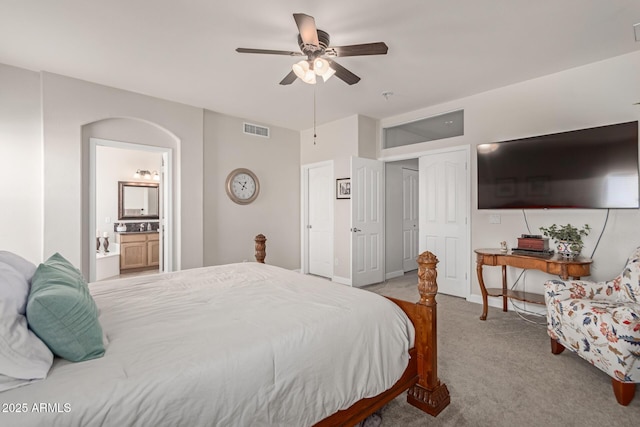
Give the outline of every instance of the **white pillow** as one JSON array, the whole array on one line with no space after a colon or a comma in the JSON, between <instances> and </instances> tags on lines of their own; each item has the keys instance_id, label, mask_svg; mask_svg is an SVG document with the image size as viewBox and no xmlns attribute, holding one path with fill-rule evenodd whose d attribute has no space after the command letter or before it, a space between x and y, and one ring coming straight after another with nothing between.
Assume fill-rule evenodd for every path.
<instances>
[{"instance_id":1,"label":"white pillow","mask_svg":"<svg viewBox=\"0 0 640 427\"><path fill-rule=\"evenodd\" d=\"M7 264L15 269L24 276L26 280L29 284L36 270L36 265L16 254L8 251L4 251L0 250L0 262Z\"/></svg>"},{"instance_id":2,"label":"white pillow","mask_svg":"<svg viewBox=\"0 0 640 427\"><path fill-rule=\"evenodd\" d=\"M0 324L0 392L27 384L33 380L45 379L53 361L53 355L46 345L29 329L25 315L26 304L29 291L29 284L24 275L6 262L0 262Z\"/></svg>"}]
</instances>

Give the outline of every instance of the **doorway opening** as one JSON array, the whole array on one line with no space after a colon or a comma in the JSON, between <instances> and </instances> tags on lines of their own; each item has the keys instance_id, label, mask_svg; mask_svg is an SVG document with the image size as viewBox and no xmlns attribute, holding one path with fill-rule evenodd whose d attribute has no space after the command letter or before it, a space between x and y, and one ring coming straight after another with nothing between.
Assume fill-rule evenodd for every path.
<instances>
[{"instance_id":1,"label":"doorway opening","mask_svg":"<svg viewBox=\"0 0 640 427\"><path fill-rule=\"evenodd\" d=\"M410 267L408 258L406 266L399 258L398 254L411 253L400 246L406 243L407 248L414 248L410 237L413 228L417 228L418 254L428 250L438 256L438 292L465 298L470 295L470 277L469 273L471 266L470 239L470 203L469 146L457 146L383 159L393 174L394 167L398 168L396 181L401 181L402 161L418 162L418 174L417 191L418 225L414 227L412 222L402 223L404 229L399 232L401 221L393 218L393 211L405 213L403 190L398 184L387 188L387 217L385 231L385 279L403 276L406 267ZM389 207L389 197L396 206ZM411 208L411 202L407 202L406 208ZM401 202L403 210L397 207ZM412 215L406 215L409 221ZM405 176L412 175L405 171ZM410 180L404 185L411 185ZM391 227L391 231L387 231L387 227Z\"/></svg>"},{"instance_id":2,"label":"doorway opening","mask_svg":"<svg viewBox=\"0 0 640 427\"><path fill-rule=\"evenodd\" d=\"M168 148L94 138L89 138L90 155L89 164L89 248L96 251L94 255L89 256L89 282L120 277L129 274L150 274L173 271L172 199L173 195L171 183L172 150ZM154 201L158 212L157 219L143 216L139 218L121 218L120 207L122 200L119 182L157 183L159 190ZM150 171L149 177L142 176L134 177L140 171Z\"/></svg>"},{"instance_id":3,"label":"doorway opening","mask_svg":"<svg viewBox=\"0 0 640 427\"><path fill-rule=\"evenodd\" d=\"M419 267L416 261L419 243L418 238L418 202L419 198L418 189L418 158L385 162L385 279L389 279L402 276L407 272L415 270Z\"/></svg>"}]
</instances>

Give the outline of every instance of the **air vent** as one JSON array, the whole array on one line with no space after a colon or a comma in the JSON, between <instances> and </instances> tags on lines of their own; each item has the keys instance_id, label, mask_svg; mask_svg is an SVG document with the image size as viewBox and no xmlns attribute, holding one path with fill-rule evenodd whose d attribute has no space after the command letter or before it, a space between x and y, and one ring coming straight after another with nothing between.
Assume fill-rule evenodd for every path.
<instances>
[{"instance_id":1,"label":"air vent","mask_svg":"<svg viewBox=\"0 0 640 427\"><path fill-rule=\"evenodd\" d=\"M269 138L270 131L269 128L253 124L247 123L245 121L244 126L244 133L258 136L262 137Z\"/></svg>"}]
</instances>

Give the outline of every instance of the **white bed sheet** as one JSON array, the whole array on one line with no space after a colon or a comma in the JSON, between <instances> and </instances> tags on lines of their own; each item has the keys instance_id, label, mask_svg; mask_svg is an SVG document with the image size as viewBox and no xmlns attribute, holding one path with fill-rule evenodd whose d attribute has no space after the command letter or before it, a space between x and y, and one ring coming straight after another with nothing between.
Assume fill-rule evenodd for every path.
<instances>
[{"instance_id":1,"label":"white bed sheet","mask_svg":"<svg viewBox=\"0 0 640 427\"><path fill-rule=\"evenodd\" d=\"M396 305L375 294L263 264L243 263L196 269L173 273L94 283L89 286L100 311L100 321L109 341L105 357L75 364L57 358L46 380L0 394L1 405L13 404L14 411L0 412L0 425L25 426L308 426L362 398L374 396L391 387L401 376L408 363L408 350L414 343L414 326ZM26 412L15 413L16 404Z\"/></svg>"}]
</instances>

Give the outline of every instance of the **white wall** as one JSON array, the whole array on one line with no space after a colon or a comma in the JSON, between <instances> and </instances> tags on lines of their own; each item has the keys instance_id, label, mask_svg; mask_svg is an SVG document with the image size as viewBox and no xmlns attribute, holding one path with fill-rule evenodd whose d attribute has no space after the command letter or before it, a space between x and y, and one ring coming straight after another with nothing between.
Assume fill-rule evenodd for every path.
<instances>
[{"instance_id":1,"label":"white wall","mask_svg":"<svg viewBox=\"0 0 640 427\"><path fill-rule=\"evenodd\" d=\"M482 143L512 139L636 120L640 119L640 106L631 105L640 100L640 51L604 61L520 83L394 117L381 120L381 126L389 126L459 109L464 109L465 125L464 136L383 150L379 149L378 157L410 155L428 150L457 145L472 145L471 184L472 227L471 248L498 247L501 240L506 240L511 248L518 245L516 238L527 231L522 210L478 210L476 197L477 187L475 146ZM619 273L627 257L633 249L640 245L640 210L611 210L609 221L594 258L591 278L597 280L612 278ZM591 255L604 222L606 210L526 210L531 232L538 233L538 227L555 223L590 224L594 231L586 240L584 254ZM551 276L536 272L528 272L526 282L528 291L542 292L542 283ZM499 269L485 268L485 282L499 283ZM472 274L472 297L479 298L479 288L476 276ZM489 214L501 215L501 224L489 224ZM509 270L509 278L513 279L517 271ZM476 261L472 255L472 264Z\"/></svg>"},{"instance_id":2,"label":"white wall","mask_svg":"<svg viewBox=\"0 0 640 427\"><path fill-rule=\"evenodd\" d=\"M42 257L42 151L40 97L40 77L38 73L0 64L0 250L7 250L18 254L35 263L41 262Z\"/></svg>"},{"instance_id":3,"label":"white wall","mask_svg":"<svg viewBox=\"0 0 640 427\"><path fill-rule=\"evenodd\" d=\"M270 139L242 133L244 120L206 110L204 118L205 133L204 154L204 225L205 265L212 265L255 260L255 249L254 238L258 233L267 237L266 263L290 269L300 268L300 134L296 131L270 126ZM226 196L225 184L228 173L237 168L248 168L257 175L260 185L260 194L253 203L246 205L237 205Z\"/></svg>"},{"instance_id":4,"label":"white wall","mask_svg":"<svg viewBox=\"0 0 640 427\"><path fill-rule=\"evenodd\" d=\"M83 271L88 271L87 220L89 211L87 198L83 197L88 181L88 136L123 141L117 128L107 124L105 134L88 134L82 131L85 125L113 118L127 118L157 127L174 136L177 191L175 202L179 209L179 237L176 268L189 268L203 266L203 164L202 160L203 128L203 113L201 109L49 73L42 72L42 94L44 161L44 220L43 241L45 258L57 251L61 253L76 265L82 265Z\"/></svg>"}]
</instances>

